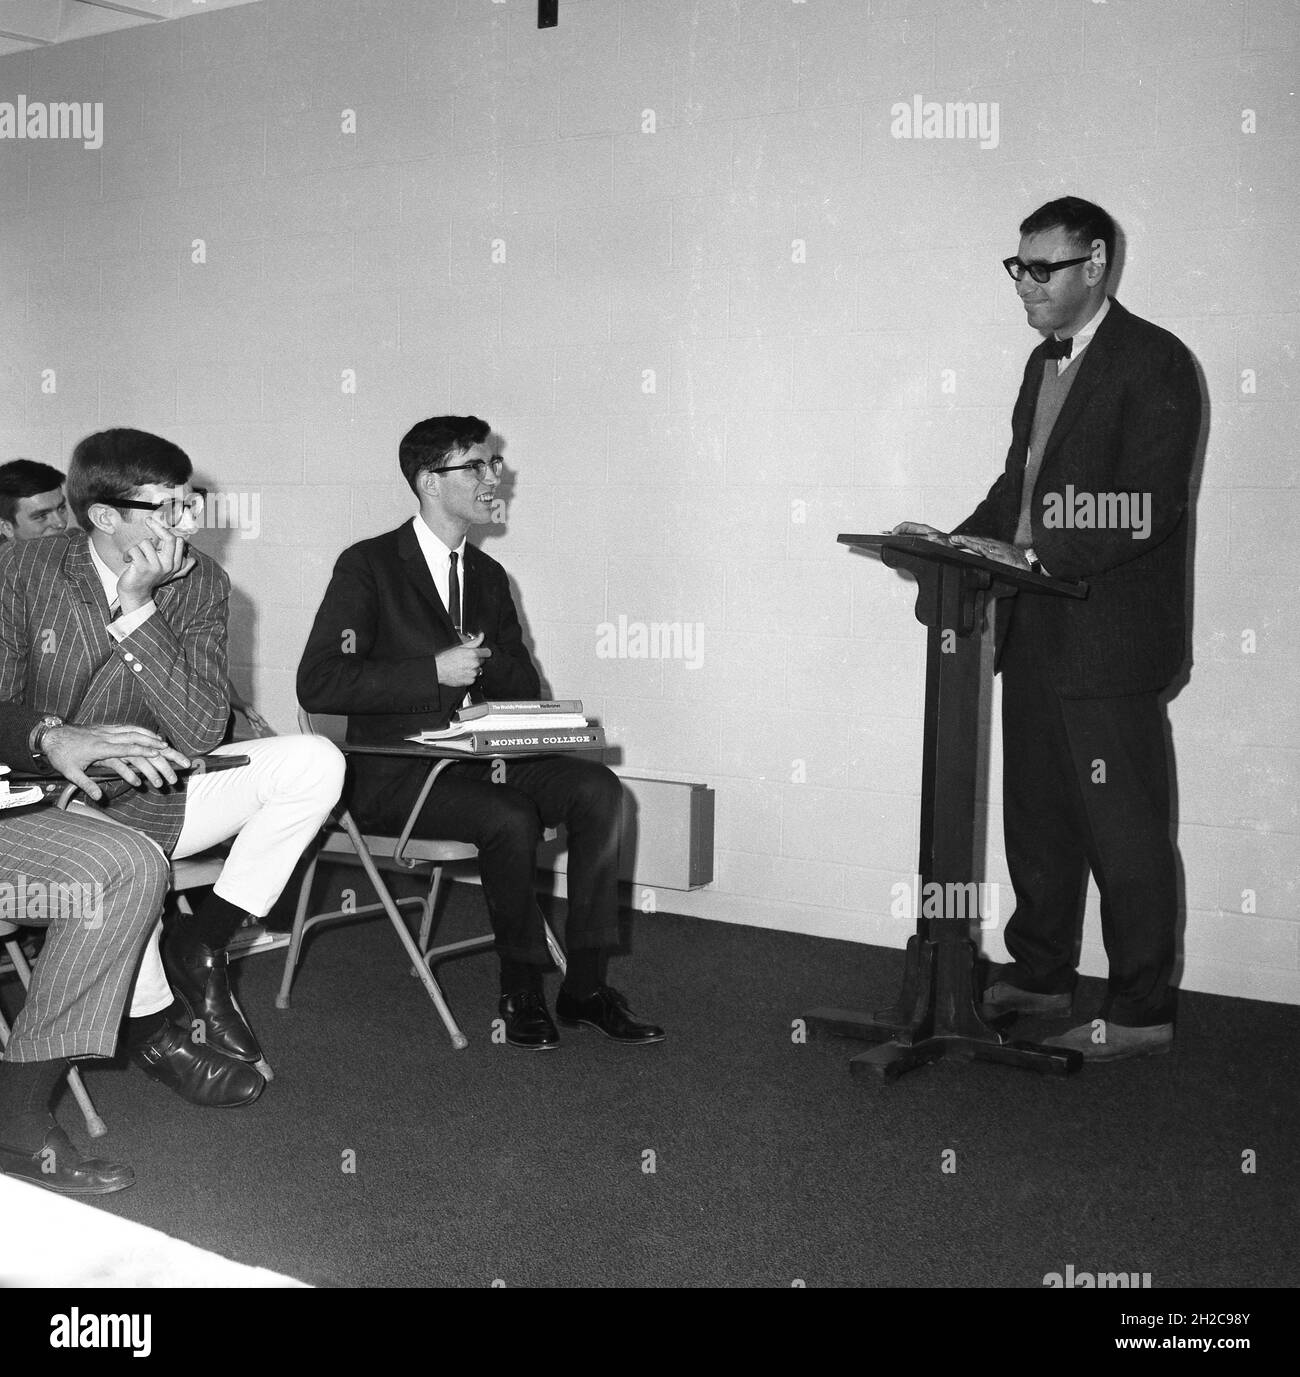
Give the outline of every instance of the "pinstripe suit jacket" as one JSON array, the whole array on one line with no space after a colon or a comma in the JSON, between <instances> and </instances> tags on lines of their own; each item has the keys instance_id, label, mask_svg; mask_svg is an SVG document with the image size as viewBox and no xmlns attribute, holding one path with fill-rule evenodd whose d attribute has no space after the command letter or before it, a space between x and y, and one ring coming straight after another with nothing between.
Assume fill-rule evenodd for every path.
<instances>
[{"instance_id":1,"label":"pinstripe suit jacket","mask_svg":"<svg viewBox=\"0 0 1300 1377\"><path fill-rule=\"evenodd\" d=\"M223 570L205 554L191 550L197 563L190 573L154 590L155 613L120 643L108 634L109 610L83 531L65 536L7 543L0 551L0 701L55 714L76 725L126 723L155 730L186 755L204 754L222 741L230 711L226 672L226 633L229 581ZM166 791L107 785L105 810L113 817L145 832L169 852L179 836L185 812L184 783Z\"/></svg>"}]
</instances>

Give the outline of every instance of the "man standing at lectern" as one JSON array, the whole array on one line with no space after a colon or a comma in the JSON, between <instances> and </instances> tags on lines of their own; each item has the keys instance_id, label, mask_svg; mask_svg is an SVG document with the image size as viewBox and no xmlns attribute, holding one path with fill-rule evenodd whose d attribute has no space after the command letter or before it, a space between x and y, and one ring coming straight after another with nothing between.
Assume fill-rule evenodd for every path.
<instances>
[{"instance_id":1,"label":"man standing at lectern","mask_svg":"<svg viewBox=\"0 0 1300 1377\"><path fill-rule=\"evenodd\" d=\"M1012 961L984 994L991 1012L1070 1013L1076 980L1075 953L1089 870L1097 882L1110 976L1100 1017L1046 1042L1080 1051L1091 1062L1167 1052L1172 1045L1177 898L1164 706L1160 698L1184 665L1189 484L1200 429L1201 393L1192 356L1176 336L1131 314L1106 292L1117 238L1114 222L1102 208L1072 196L1043 205L1021 224L1018 254L1005 262L1029 321L1046 338L1030 355L1012 417L1012 438L1005 469L976 510L948 537L921 523L903 522L894 532L940 536L1004 563L1090 586L1085 600L1022 592L1001 607L1008 624L997 661L1003 676L1004 836L1016 904L1005 934Z\"/></svg>"}]
</instances>

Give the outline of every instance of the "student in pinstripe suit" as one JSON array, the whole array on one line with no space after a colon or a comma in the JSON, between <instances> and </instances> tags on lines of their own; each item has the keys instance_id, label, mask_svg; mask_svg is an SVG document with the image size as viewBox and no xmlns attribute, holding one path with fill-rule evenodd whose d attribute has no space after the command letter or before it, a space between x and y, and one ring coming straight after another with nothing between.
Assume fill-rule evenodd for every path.
<instances>
[{"instance_id":1,"label":"student in pinstripe suit","mask_svg":"<svg viewBox=\"0 0 1300 1377\"><path fill-rule=\"evenodd\" d=\"M335 747L320 738L295 735L220 746L230 716L225 637L230 580L212 559L186 545L202 513L201 499L190 487L192 465L181 449L159 437L128 428L90 435L75 448L66 483L70 506L83 529L60 539L12 543L0 551L0 702L14 702L43 714L49 727L125 722L155 732L188 758L221 749L251 756L249 767L199 776L163 790L115 784L105 791L104 812L152 837L170 857L181 858L234 838L222 875L193 918L180 921L161 951L157 928L147 944L132 998L128 1036L134 1058L147 1073L197 1104L246 1102L231 1086L241 1086L251 1066L269 1074L259 1043L230 992L226 944L246 918L265 916L336 801L343 783L343 759ZM197 1024L201 1040L187 1035Z\"/></svg>"},{"instance_id":2,"label":"student in pinstripe suit","mask_svg":"<svg viewBox=\"0 0 1300 1377\"><path fill-rule=\"evenodd\" d=\"M48 931L28 992L0 1065L0 1171L65 1194L103 1194L129 1187L135 1178L129 1166L99 1159L83 1160L50 1113L50 1102L71 1058L112 1057L131 980L144 942L155 923L168 882L168 866L161 848L138 832L85 816L42 807L17 813L0 813L0 893L7 900L0 912ZM61 772L98 792L82 773L89 764L112 757L135 757L135 766L160 780L176 778L170 764L185 762L154 734L118 727L90 730L63 727L46 747ZM12 705L0 705L0 760L27 769L29 737L41 720L36 712ZM118 766L128 775L136 772L126 758Z\"/></svg>"}]
</instances>

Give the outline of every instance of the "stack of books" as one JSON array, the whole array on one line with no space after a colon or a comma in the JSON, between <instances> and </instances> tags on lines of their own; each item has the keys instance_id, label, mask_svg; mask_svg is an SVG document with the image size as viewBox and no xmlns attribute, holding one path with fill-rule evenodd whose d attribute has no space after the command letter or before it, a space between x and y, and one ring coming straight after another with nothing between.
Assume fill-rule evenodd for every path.
<instances>
[{"instance_id":1,"label":"stack of books","mask_svg":"<svg viewBox=\"0 0 1300 1377\"><path fill-rule=\"evenodd\" d=\"M448 728L420 733L406 738L421 745L433 745L470 754L500 755L544 753L601 749L605 743L603 728L586 720L580 700L524 700L510 702L502 701L477 704L459 710Z\"/></svg>"}]
</instances>

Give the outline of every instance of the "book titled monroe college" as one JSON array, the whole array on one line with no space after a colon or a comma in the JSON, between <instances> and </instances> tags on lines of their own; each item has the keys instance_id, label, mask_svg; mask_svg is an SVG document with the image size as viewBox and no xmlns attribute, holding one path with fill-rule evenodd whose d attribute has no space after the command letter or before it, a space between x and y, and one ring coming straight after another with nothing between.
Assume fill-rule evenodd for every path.
<instances>
[{"instance_id":1,"label":"book titled monroe college","mask_svg":"<svg viewBox=\"0 0 1300 1377\"><path fill-rule=\"evenodd\" d=\"M586 720L580 700L523 700L519 701L492 701L462 707L446 728L424 732L406 739L469 754L513 754L602 749L605 743L603 728Z\"/></svg>"},{"instance_id":2,"label":"book titled monroe college","mask_svg":"<svg viewBox=\"0 0 1300 1377\"><path fill-rule=\"evenodd\" d=\"M438 733L428 733L411 736L408 740L466 753L495 755L602 749L605 744L603 728L590 723L579 726L537 727L516 730L490 729L457 733L450 736Z\"/></svg>"}]
</instances>

